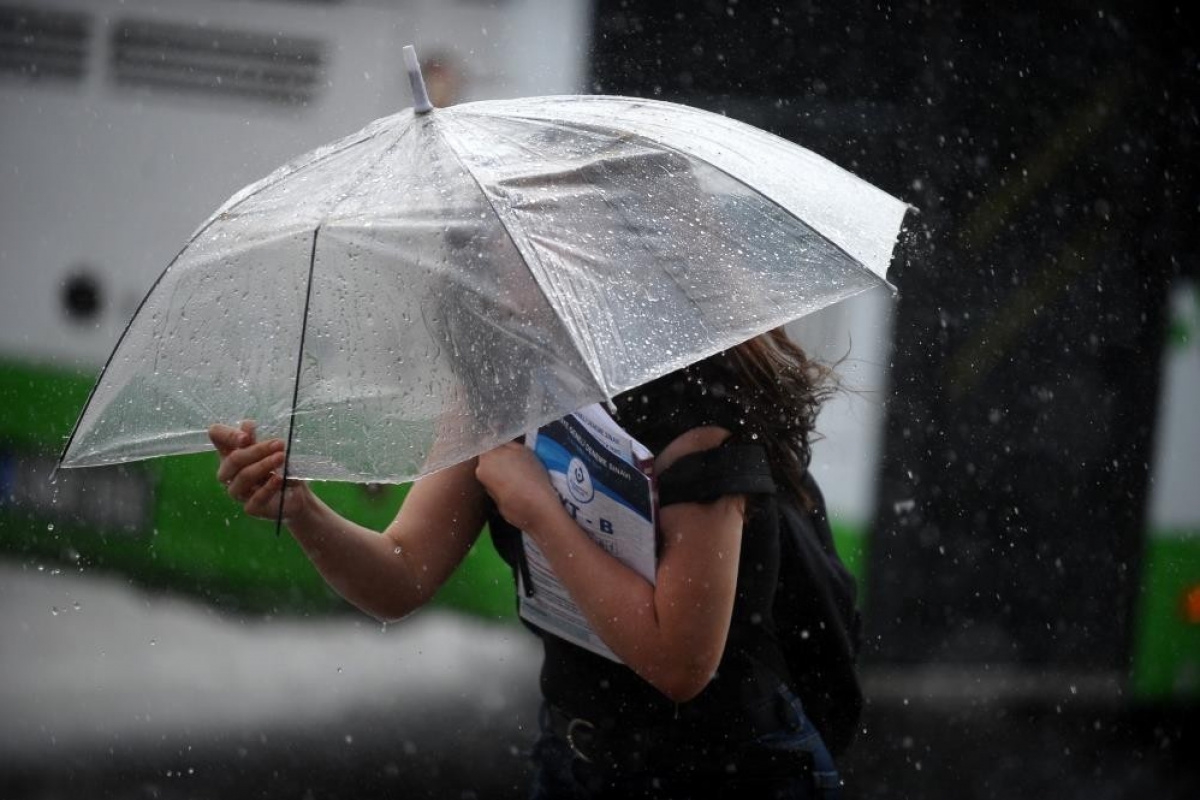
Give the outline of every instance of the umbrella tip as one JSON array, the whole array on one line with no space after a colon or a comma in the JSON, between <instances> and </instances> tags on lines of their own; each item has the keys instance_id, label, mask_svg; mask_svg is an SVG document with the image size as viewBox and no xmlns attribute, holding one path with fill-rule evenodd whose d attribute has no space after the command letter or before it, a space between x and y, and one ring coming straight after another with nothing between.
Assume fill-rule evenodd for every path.
<instances>
[{"instance_id":1,"label":"umbrella tip","mask_svg":"<svg viewBox=\"0 0 1200 800\"><path fill-rule=\"evenodd\" d=\"M403 55L413 95L413 109L415 114L424 114L434 109L429 99L416 51L413 45L405 45L403 49Z\"/></svg>"}]
</instances>

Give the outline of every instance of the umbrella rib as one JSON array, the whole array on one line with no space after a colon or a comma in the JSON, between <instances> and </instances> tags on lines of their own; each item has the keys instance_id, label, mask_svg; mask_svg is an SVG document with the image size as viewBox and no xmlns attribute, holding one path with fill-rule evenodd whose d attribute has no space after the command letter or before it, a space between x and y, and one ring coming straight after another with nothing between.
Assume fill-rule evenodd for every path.
<instances>
[{"instance_id":1,"label":"umbrella rib","mask_svg":"<svg viewBox=\"0 0 1200 800\"><path fill-rule=\"evenodd\" d=\"M282 484L276 522L276 536L280 534L283 522L284 502L287 489L299 394L308 323L310 313L316 253L319 237L324 221L315 225L310 253L309 265L296 365L292 399L289 415L288 432L285 448L285 460L283 465ZM402 130L396 138L376 160L362 169L355 184L344 193L329 209L323 217L327 219L334 214L338 206L353 194L354 187L363 182L374 167L396 148L413 129L412 125Z\"/></svg>"},{"instance_id":2,"label":"umbrella rib","mask_svg":"<svg viewBox=\"0 0 1200 800\"><path fill-rule=\"evenodd\" d=\"M316 249L321 228L319 224L314 230L310 255L308 275L295 375L283 469L279 503L276 522L276 536L280 535L283 522L284 505L290 468L290 459L295 429L295 422L308 321L312 291Z\"/></svg>"},{"instance_id":3,"label":"umbrella rib","mask_svg":"<svg viewBox=\"0 0 1200 800\"><path fill-rule=\"evenodd\" d=\"M218 216L214 215L193 234L157 277L134 311L105 362L72 429L71 433L51 473L50 481L53 482L62 463L74 442L80 426L90 407L96 392L103 380L115 356L144 306L166 275L193 243L216 222Z\"/></svg>"},{"instance_id":4,"label":"umbrella rib","mask_svg":"<svg viewBox=\"0 0 1200 800\"><path fill-rule=\"evenodd\" d=\"M285 165L269 175L264 177L241 196L235 195L235 200L226 207L220 208L195 236L190 239L185 248L191 244L198 235L218 218L228 214L262 192L276 185L281 181L292 178L296 175L316 166L341 153L379 135L379 130L372 129L369 135L354 135L343 140L340 146L334 147L316 157L302 163ZM366 129L357 133L363 134Z\"/></svg>"},{"instance_id":5,"label":"umbrella rib","mask_svg":"<svg viewBox=\"0 0 1200 800\"><path fill-rule=\"evenodd\" d=\"M96 393L121 346L143 308L167 274L194 242L222 217L272 186L277 181L269 181L270 176L265 176L254 188L238 198L227 207L222 207L197 228L167 265L159 274L130 317L95 381L67 440L51 472L49 480L53 482L78 433L80 425L87 414ZM290 177L318 163L331 156L336 155L370 137L361 137L347 142L342 146L296 167L278 178Z\"/></svg>"},{"instance_id":6,"label":"umbrella rib","mask_svg":"<svg viewBox=\"0 0 1200 800\"><path fill-rule=\"evenodd\" d=\"M364 165L355 180L337 200L332 203L321 219L318 228L331 220L341 205L348 199L353 196L358 187L367 179L373 169L386 160L409 134L414 132L417 122L403 128L392 142L368 164Z\"/></svg>"},{"instance_id":7,"label":"umbrella rib","mask_svg":"<svg viewBox=\"0 0 1200 800\"><path fill-rule=\"evenodd\" d=\"M526 259L526 255L514 233L479 179L472 171L458 152L450 137L443 135L442 139L464 172L476 186L484 200L496 218L505 234L521 257ZM597 371L594 365L600 363L593 348L587 348L587 340L573 335L572 340L576 347L582 350L587 349L589 353L582 353L584 363L597 387L603 392L606 398L611 399L607 383ZM556 306L538 278L534 275L534 284L552 310L557 310ZM539 268L539 273L548 274L537 255L536 250L529 248Z\"/></svg>"},{"instance_id":8,"label":"umbrella rib","mask_svg":"<svg viewBox=\"0 0 1200 800\"><path fill-rule=\"evenodd\" d=\"M607 315L608 329L614 335L615 345L622 349L622 355L627 355L627 350L624 339L619 335L620 331L612 319L613 315L609 310ZM610 200L606 193L602 191L596 191L596 196L612 212L614 217L621 216L628 222L631 218L626 214L622 214L620 208ZM520 140L497 131L494 136L502 139L513 146L536 155L535 151ZM580 172L579 166L563 171L568 174ZM643 241L643 250L653 258L653 254ZM607 296L602 293L600 299L605 301L606 312L608 308ZM671 278L678 285L678 280L672 272ZM606 380L603 386L607 394L608 384ZM689 301L695 305L695 301L688 297ZM597 326L590 325L592 332ZM595 362L599 363L598 355ZM534 235L535 240L540 238Z\"/></svg>"}]
</instances>

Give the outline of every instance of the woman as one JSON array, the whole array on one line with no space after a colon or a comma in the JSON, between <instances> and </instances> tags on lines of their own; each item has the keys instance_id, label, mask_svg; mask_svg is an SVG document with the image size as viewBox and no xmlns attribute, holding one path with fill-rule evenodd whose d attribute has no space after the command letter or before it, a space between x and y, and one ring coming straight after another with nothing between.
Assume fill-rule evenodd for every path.
<instances>
[{"instance_id":1,"label":"woman","mask_svg":"<svg viewBox=\"0 0 1200 800\"><path fill-rule=\"evenodd\" d=\"M522 445L512 443L416 481L397 517L381 536L338 517L301 482L289 486L284 499L284 521L325 579L347 600L382 620L401 618L427 602L465 556L487 521L499 552L514 569L522 557L519 530L533 538L595 630L624 663L620 665L544 633L542 736L535 747L535 797L704 797L718 784L729 797L811 797L820 782L833 797L838 783L827 751L781 677L787 674L774 632L771 611L779 570L779 535L775 524L761 524L763 501L778 492L812 505L803 484L809 456L809 440L828 376L778 329L616 398L616 420L655 452L660 494L660 554L653 586L591 542L566 513L540 462ZM222 457L218 477L249 514L273 520L278 510L284 444L278 440L256 442L252 424L239 429L216 425L209 432Z\"/></svg>"}]
</instances>

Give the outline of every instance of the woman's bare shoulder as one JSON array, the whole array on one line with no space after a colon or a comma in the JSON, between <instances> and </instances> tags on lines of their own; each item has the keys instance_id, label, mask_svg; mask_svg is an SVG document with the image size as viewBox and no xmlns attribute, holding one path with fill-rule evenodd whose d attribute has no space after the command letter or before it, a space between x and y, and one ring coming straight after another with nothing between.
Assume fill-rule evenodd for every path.
<instances>
[{"instance_id":1,"label":"woman's bare shoulder","mask_svg":"<svg viewBox=\"0 0 1200 800\"><path fill-rule=\"evenodd\" d=\"M681 434L671 442L655 458L655 473L662 473L681 457L697 452L712 449L721 445L732 435L731 431L721 426L707 425L690 429Z\"/></svg>"}]
</instances>

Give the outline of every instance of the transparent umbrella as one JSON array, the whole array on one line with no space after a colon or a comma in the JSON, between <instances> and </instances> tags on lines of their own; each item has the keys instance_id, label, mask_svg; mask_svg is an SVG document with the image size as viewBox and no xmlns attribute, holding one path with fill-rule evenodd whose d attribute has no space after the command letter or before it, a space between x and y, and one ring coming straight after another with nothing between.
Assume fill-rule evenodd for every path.
<instances>
[{"instance_id":1,"label":"transparent umbrella","mask_svg":"<svg viewBox=\"0 0 1200 800\"><path fill-rule=\"evenodd\" d=\"M262 435L287 439L289 478L400 483L459 462L578 408L605 399L886 281L886 270L907 206L814 153L748 125L681 105L622 97L566 96L480 102L430 109L411 48L406 48L416 99L413 108L376 121L356 134L307 154L236 194L194 233L142 301L102 372L60 460L60 467L92 466L209 449L208 426L253 417Z\"/></svg>"}]
</instances>

